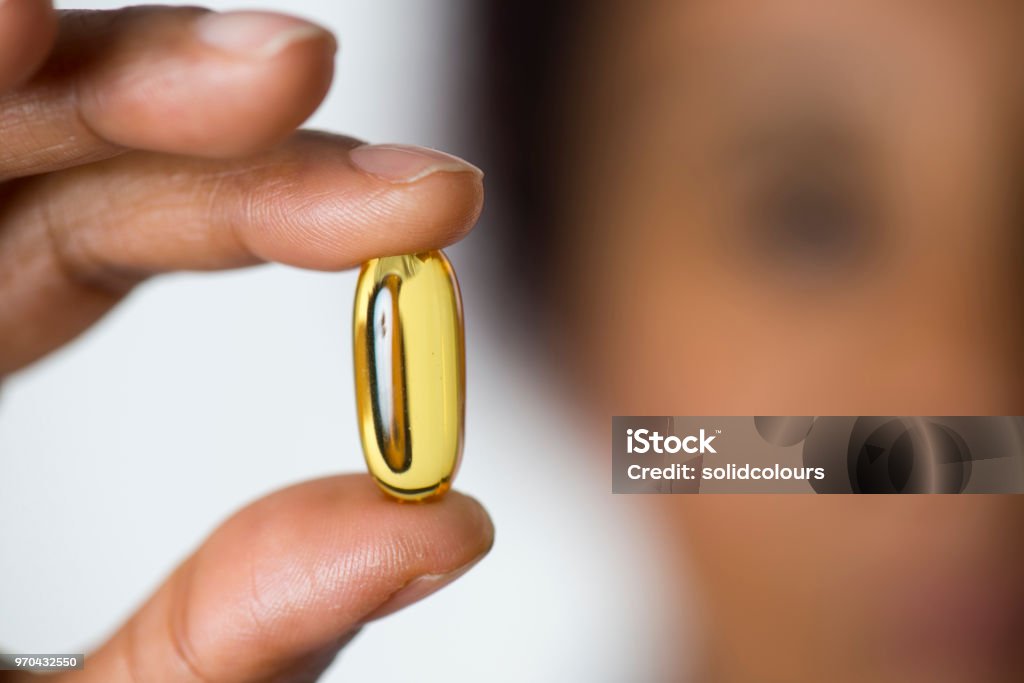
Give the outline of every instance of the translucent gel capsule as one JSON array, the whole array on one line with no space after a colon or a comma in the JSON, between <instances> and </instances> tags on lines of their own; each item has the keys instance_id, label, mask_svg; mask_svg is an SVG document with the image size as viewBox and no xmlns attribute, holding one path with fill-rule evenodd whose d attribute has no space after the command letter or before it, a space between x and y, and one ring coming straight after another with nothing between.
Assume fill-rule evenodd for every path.
<instances>
[{"instance_id":1,"label":"translucent gel capsule","mask_svg":"<svg viewBox=\"0 0 1024 683\"><path fill-rule=\"evenodd\" d=\"M457 280L448 259L438 250L418 254L380 258L364 263L357 284L353 319L357 414L365 458L371 474L384 491L402 500L418 500L443 494L450 486L461 457L464 417L465 371L462 308Z\"/></svg>"}]
</instances>

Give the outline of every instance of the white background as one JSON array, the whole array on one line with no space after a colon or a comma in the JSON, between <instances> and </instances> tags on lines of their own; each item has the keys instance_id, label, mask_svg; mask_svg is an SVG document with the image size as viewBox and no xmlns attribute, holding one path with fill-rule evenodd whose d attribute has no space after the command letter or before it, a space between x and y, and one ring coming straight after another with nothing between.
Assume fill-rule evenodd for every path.
<instances>
[{"instance_id":1,"label":"white background","mask_svg":"<svg viewBox=\"0 0 1024 683\"><path fill-rule=\"evenodd\" d=\"M296 481L363 467L355 430L349 333L354 274L307 273L283 267L267 266L224 274L171 276L147 284L87 335L5 383L0 407L0 651L52 652L88 650L102 640L218 522L249 500ZM483 501L496 521L497 540L493 553L459 582L406 611L365 628L327 675L329 681L649 681L661 630L653 616L658 584L653 547L625 497L612 497L602 458L570 430L534 360L494 331L493 321L504 313L489 300L477 244L486 244L486 221L468 243L449 252L463 282L466 307L469 386L467 445L458 486ZM309 125L378 142L410 142L466 153L457 101L464 96L475 36L466 3L418 0L306 1L278 5L336 30L341 43L336 85ZM61 2L63 8L114 7L121 3ZM254 7L230 2L213 2L213 8Z\"/></svg>"}]
</instances>

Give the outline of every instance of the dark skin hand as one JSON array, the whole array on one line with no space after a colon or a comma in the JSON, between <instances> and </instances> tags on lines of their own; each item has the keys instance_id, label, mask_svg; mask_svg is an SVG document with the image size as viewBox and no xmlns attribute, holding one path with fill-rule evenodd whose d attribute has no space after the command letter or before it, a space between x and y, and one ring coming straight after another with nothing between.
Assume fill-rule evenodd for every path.
<instances>
[{"instance_id":1,"label":"dark skin hand","mask_svg":"<svg viewBox=\"0 0 1024 683\"><path fill-rule=\"evenodd\" d=\"M0 376L13 372L76 337L149 276L177 270L216 270L270 262L321 270L343 270L375 256L440 248L464 236L479 217L483 194L481 173L469 164L425 149L363 146L352 138L295 130L319 104L331 82L336 44L329 32L297 19L267 13L216 14L193 8L144 7L107 12L56 12L43 0L2 0L0 4ZM420 599L456 578L486 554L494 539L490 519L477 501L453 491L434 504L399 504L385 497L365 474L310 481L279 491L243 509L214 532L112 638L86 659L86 668L49 679L59 681L234 682L315 680L362 625ZM33 680L29 673L6 673L3 682Z\"/></svg>"}]
</instances>

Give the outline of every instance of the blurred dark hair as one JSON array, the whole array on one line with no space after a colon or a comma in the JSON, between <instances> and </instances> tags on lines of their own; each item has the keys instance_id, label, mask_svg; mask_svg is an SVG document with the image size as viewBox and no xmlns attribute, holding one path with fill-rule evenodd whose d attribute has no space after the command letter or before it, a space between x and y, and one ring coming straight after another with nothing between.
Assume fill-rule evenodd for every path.
<instances>
[{"instance_id":1,"label":"blurred dark hair","mask_svg":"<svg viewBox=\"0 0 1024 683\"><path fill-rule=\"evenodd\" d=\"M579 0L524 0L509 2L493 0L479 4L483 61L479 75L484 107L481 143L490 187L497 189L497 208L502 214L492 221L500 227L502 256L500 265L515 269L503 282L527 297L544 291L551 273L552 258L550 232L558 227L553 222L557 184L559 143L563 128L562 96L583 3Z\"/></svg>"}]
</instances>

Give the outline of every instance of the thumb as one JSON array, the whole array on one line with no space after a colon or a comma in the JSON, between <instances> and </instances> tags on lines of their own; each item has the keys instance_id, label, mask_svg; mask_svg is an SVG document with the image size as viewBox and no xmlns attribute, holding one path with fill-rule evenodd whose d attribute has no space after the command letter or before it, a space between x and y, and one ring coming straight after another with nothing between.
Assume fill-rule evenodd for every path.
<instances>
[{"instance_id":1,"label":"thumb","mask_svg":"<svg viewBox=\"0 0 1024 683\"><path fill-rule=\"evenodd\" d=\"M386 498L367 476L351 475L311 481L282 490L243 509L217 530L101 649L86 659L84 669L66 674L60 681L249 683L255 681L314 681L364 623L404 607L454 580L487 553L493 541L493 528L485 510L474 500L453 491L440 501L420 504L399 504Z\"/></svg>"}]
</instances>

